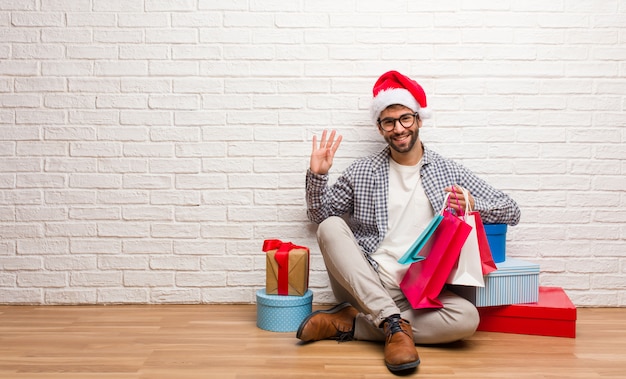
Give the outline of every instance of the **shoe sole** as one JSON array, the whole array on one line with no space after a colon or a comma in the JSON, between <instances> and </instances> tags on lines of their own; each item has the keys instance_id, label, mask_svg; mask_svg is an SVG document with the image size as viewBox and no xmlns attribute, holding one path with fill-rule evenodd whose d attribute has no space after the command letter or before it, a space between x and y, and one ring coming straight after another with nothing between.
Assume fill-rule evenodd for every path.
<instances>
[{"instance_id":1,"label":"shoe sole","mask_svg":"<svg viewBox=\"0 0 626 379\"><path fill-rule=\"evenodd\" d=\"M420 360L419 359L416 361L407 363L399 365L391 365L386 363L387 368L391 371L394 372L406 371L414 369L420 364Z\"/></svg>"},{"instance_id":2,"label":"shoe sole","mask_svg":"<svg viewBox=\"0 0 626 379\"><path fill-rule=\"evenodd\" d=\"M299 339L301 339L301 335L305 326L311 318L318 314L332 314L337 313L342 310L352 305L348 302L344 302L337 305L332 308L325 310L318 310L308 315L301 323L297 331L296 336Z\"/></svg>"}]
</instances>

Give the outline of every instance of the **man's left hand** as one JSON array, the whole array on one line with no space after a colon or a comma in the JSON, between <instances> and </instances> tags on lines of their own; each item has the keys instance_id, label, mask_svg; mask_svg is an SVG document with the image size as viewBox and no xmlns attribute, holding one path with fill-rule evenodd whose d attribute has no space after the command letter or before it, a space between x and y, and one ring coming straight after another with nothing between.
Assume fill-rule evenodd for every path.
<instances>
[{"instance_id":1,"label":"man's left hand","mask_svg":"<svg viewBox=\"0 0 626 379\"><path fill-rule=\"evenodd\" d=\"M466 211L467 204L469 204L469 211L472 211L474 208L475 202L473 197L466 188L467 198L466 200L463 194L463 188L457 185L452 185L454 186L449 186L444 189L446 192L451 194L449 203L450 207L458 213Z\"/></svg>"}]
</instances>

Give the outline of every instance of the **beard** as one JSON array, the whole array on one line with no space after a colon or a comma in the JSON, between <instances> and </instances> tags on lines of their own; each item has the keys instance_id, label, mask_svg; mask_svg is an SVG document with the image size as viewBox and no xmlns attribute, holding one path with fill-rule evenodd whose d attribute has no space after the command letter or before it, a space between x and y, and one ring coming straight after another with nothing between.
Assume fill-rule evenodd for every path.
<instances>
[{"instance_id":1,"label":"beard","mask_svg":"<svg viewBox=\"0 0 626 379\"><path fill-rule=\"evenodd\" d=\"M392 149L399 153L405 153L410 152L413 148L418 139L419 133L419 127L414 130L406 129L402 132L404 133L396 134L396 133L384 136L385 140Z\"/></svg>"}]
</instances>

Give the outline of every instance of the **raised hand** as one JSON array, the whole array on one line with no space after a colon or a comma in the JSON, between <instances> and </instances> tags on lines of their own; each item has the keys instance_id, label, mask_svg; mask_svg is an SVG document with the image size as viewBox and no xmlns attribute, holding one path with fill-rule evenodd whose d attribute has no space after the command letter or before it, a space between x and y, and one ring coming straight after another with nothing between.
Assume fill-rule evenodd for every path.
<instances>
[{"instance_id":1,"label":"raised hand","mask_svg":"<svg viewBox=\"0 0 626 379\"><path fill-rule=\"evenodd\" d=\"M313 146L310 161L310 171L316 174L323 175L328 173L332 165L334 156L342 140L342 135L336 135L336 131L332 130L327 140L327 132L325 129L322 134L318 147L317 136L313 135Z\"/></svg>"}]
</instances>

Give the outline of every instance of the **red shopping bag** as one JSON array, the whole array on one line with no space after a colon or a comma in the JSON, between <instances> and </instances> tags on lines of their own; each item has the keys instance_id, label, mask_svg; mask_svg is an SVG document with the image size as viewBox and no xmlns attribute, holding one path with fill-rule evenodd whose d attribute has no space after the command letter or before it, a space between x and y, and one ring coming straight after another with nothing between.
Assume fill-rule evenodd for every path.
<instances>
[{"instance_id":1,"label":"red shopping bag","mask_svg":"<svg viewBox=\"0 0 626 379\"><path fill-rule=\"evenodd\" d=\"M469 213L475 215L476 232L479 248L481 260L482 272L484 276L498 269L494 261L488 241L485 230L484 225L477 211Z\"/></svg>"},{"instance_id":2,"label":"red shopping bag","mask_svg":"<svg viewBox=\"0 0 626 379\"><path fill-rule=\"evenodd\" d=\"M473 228L448 210L442 211L443 219L433 235L430 251L424 253L426 259L411 264L400 284L401 289L409 302L414 309L429 308L443 308L442 304L437 298L442 290L449 275L458 260L461 249Z\"/></svg>"}]
</instances>

